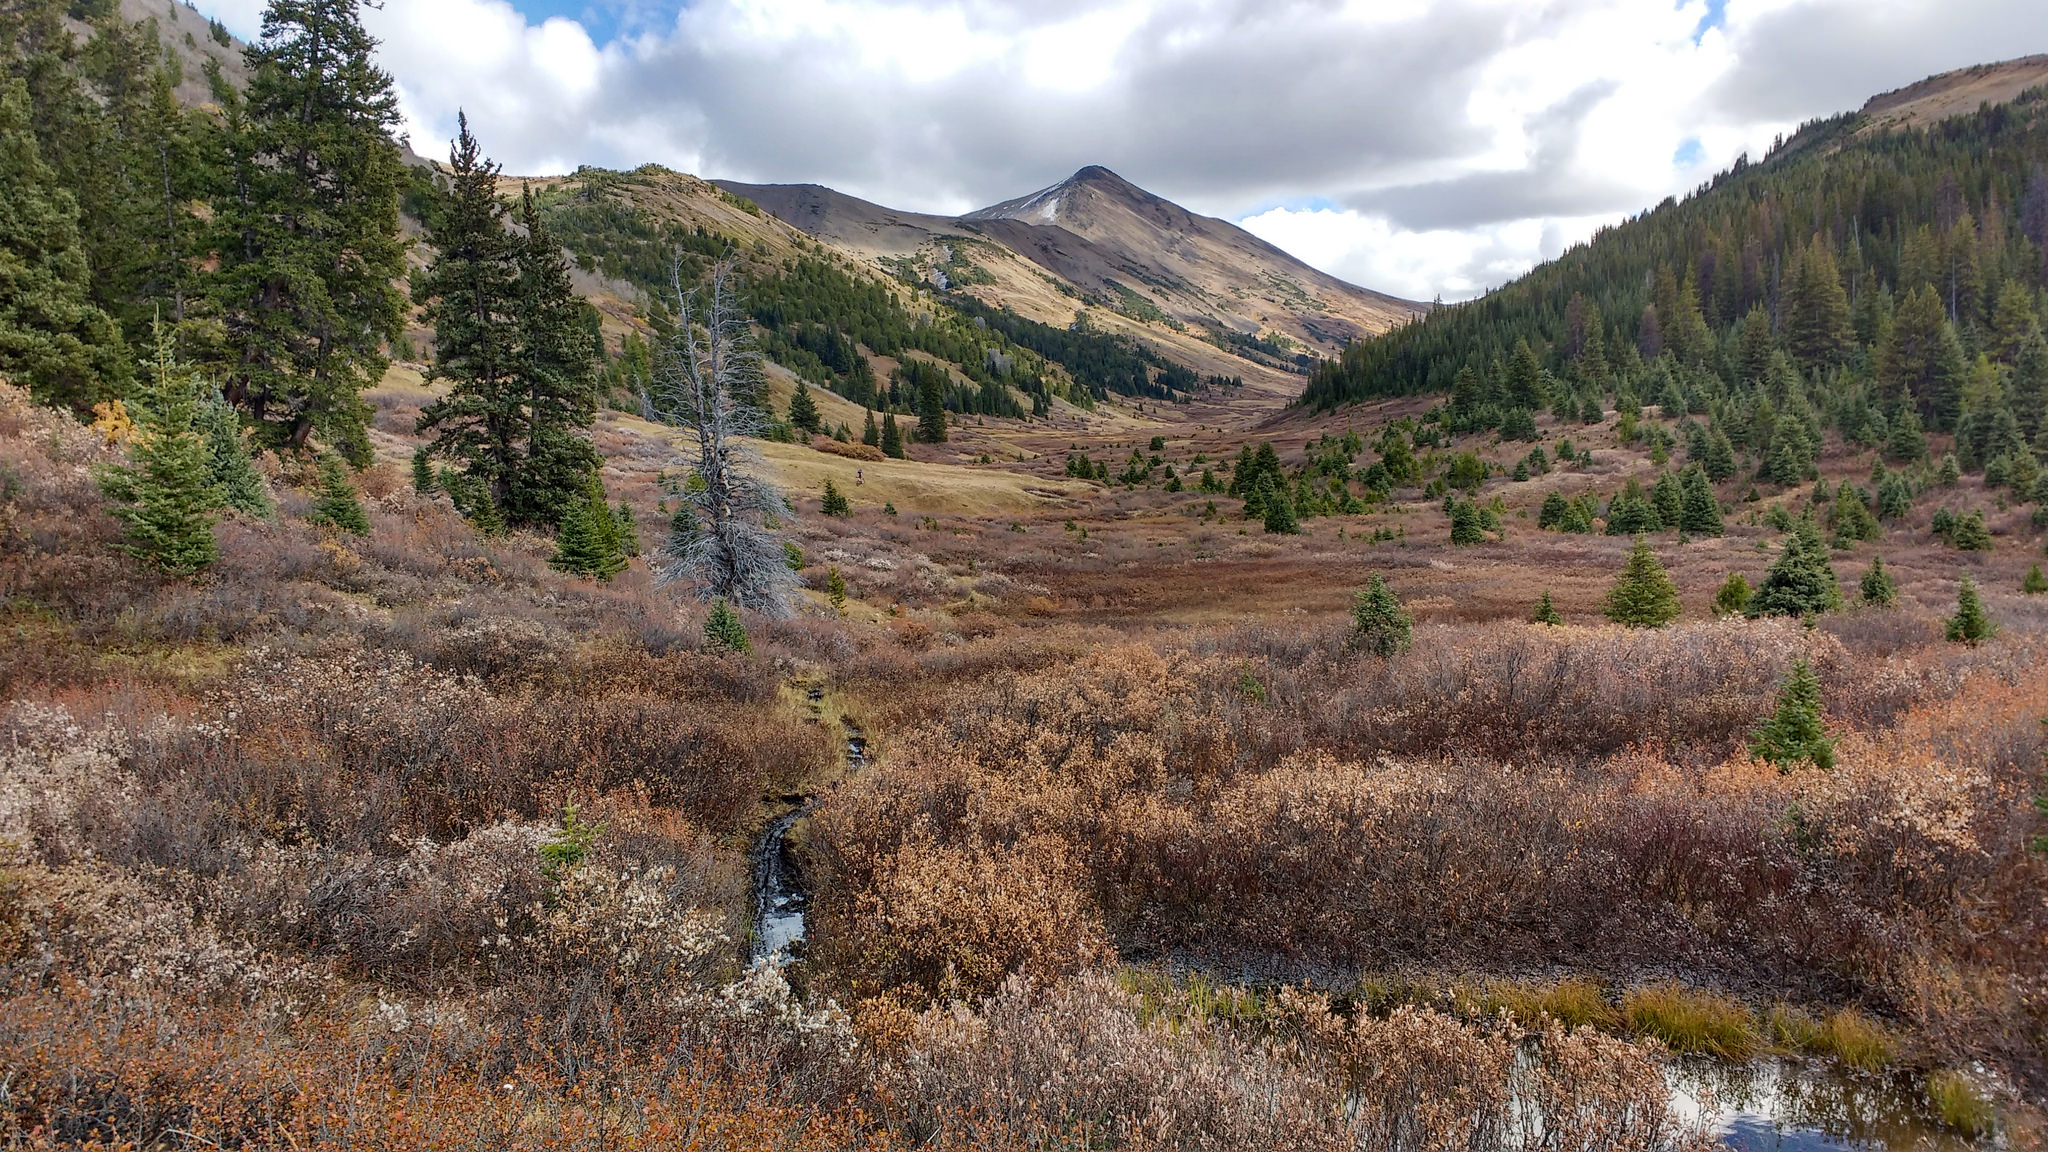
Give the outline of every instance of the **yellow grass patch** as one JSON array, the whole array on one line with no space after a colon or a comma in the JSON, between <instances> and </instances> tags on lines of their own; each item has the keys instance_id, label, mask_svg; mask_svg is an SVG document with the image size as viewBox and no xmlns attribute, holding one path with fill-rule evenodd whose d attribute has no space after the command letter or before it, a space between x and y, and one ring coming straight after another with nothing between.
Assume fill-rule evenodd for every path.
<instances>
[{"instance_id":1,"label":"yellow grass patch","mask_svg":"<svg viewBox=\"0 0 2048 1152\"><path fill-rule=\"evenodd\" d=\"M1731 1059L1745 1059L1758 1049L1760 1041L1752 1014L1746 1006L1730 998L1707 991L1667 984L1634 989L1625 995L1622 1009L1631 1032L1660 1040L1675 1052L1708 1054Z\"/></svg>"}]
</instances>

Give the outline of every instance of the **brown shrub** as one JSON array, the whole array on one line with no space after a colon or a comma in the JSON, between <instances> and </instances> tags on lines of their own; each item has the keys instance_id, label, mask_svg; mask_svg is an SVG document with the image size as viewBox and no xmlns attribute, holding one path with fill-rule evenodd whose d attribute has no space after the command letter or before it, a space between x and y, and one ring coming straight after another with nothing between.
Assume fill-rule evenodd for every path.
<instances>
[{"instance_id":1,"label":"brown shrub","mask_svg":"<svg viewBox=\"0 0 2048 1152\"><path fill-rule=\"evenodd\" d=\"M574 1061L482 1070L450 1052L468 1033L459 1011L409 1011L403 1003L379 1000L357 1015L328 1002L291 1014L270 1014L163 1000L113 1008L78 993L47 990L0 1000L0 1043L10 1054L5 1120L11 1142L27 1148L204 1146L261 1149L503 1149L531 1152L585 1148L773 1148L817 1152L890 1147L888 1135L841 1094L822 1104L793 1093L777 1067L754 1064L687 1035Z\"/></svg>"},{"instance_id":2,"label":"brown shrub","mask_svg":"<svg viewBox=\"0 0 2048 1152\"><path fill-rule=\"evenodd\" d=\"M1047 908L1140 954L1194 955L1284 976L1341 967L1577 965L1617 971L1676 959L1749 986L1761 979L1802 998L1853 996L1904 1008L1932 958L2016 974L2038 965L2039 911L2017 895L2042 867L2025 852L2039 770L2048 685L2032 675L2028 643L1941 652L1946 662L1856 655L1794 626L1715 623L1644 636L1605 630L1426 631L1415 653L1389 664L1356 661L1319 643L1244 632L1200 658L1133 644L1073 652L1058 646L936 650L925 662L974 684L929 698L892 688L903 716L920 707L941 719L886 744L884 760L829 801L814 819L815 941L825 967L871 993L903 980L931 994L978 986L1005 973L1071 969L1078 934L1042 926ZM1749 729L1769 708L1783 667L1803 655L1821 668L1841 745L1836 771L1781 773L1740 751ZM2010 1030L2032 1010L1996 995L1976 1006L1986 1036ZM1044 907L1012 910L983 891L1015 880L1048 893ZM1948 912L1958 905L1982 910L1967 931Z\"/></svg>"},{"instance_id":3,"label":"brown shrub","mask_svg":"<svg viewBox=\"0 0 2048 1152\"><path fill-rule=\"evenodd\" d=\"M975 1134L974 1120L1036 1147L1108 1146L1202 1149L1331 1149L1351 1146L1351 1130L1328 1083L1287 1063L1259 1044L1222 1032L1194 1029L1175 1032L1142 1022L1135 1004L1106 977L1094 976L1046 989L1015 979L973 1010L960 1004L928 1010L915 1024L904 1055L885 1066L878 1077L883 1091L904 1102L904 1126L913 1139L963 1139Z\"/></svg>"},{"instance_id":4,"label":"brown shrub","mask_svg":"<svg viewBox=\"0 0 2048 1152\"><path fill-rule=\"evenodd\" d=\"M855 443L846 443L827 437L816 437L811 440L809 446L818 451L851 459L869 462L877 462L886 459L880 448L871 445Z\"/></svg>"}]
</instances>

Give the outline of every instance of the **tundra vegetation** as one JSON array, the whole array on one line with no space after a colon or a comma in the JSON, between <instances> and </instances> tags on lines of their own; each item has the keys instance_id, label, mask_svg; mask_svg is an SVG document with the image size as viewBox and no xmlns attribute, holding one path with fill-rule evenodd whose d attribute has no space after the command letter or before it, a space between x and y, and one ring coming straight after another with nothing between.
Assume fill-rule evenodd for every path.
<instances>
[{"instance_id":1,"label":"tundra vegetation","mask_svg":"<svg viewBox=\"0 0 2048 1152\"><path fill-rule=\"evenodd\" d=\"M1758 180L1800 197L1830 129L1575 251L1592 288L1443 313L1316 370L1306 405L1254 435L1191 371L1107 338L865 277L815 244L769 260L730 236L634 216L663 176L586 171L510 200L466 127L445 176L403 171L385 133L396 107L347 0L278 0L240 91L183 111L149 37L102 4L28 1L0 13L0 264L40 306L0 312L0 1125L20 1148L1692 1149L1713 1141L1667 1106L1666 1060L1787 1056L1907 1085L1952 1132L2027 1144L2048 1087L2048 683L2040 577L2045 177L2033 99L1900 144L1890 214L1791 212L1894 230L1858 247L1746 212L1690 223ZM807 933L786 964L751 965L753 843L806 800L788 847L807 892ZM638 314L583 309L550 229L583 273L648 287ZM1717 252L1678 269L1631 264L1668 230ZM402 218L444 242L401 296ZM1967 184L1934 175L1955 150L1992 141L1999 159ZM799 431L841 426L834 450L774 439L774 388ZM1866 180L1866 143L1826 153Z\"/></svg>"}]
</instances>

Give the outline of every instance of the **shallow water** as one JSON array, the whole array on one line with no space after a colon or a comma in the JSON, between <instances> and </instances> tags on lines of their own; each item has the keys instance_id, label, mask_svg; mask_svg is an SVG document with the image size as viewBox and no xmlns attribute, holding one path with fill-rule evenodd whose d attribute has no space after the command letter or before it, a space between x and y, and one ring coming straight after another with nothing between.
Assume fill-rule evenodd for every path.
<instances>
[{"instance_id":1,"label":"shallow water","mask_svg":"<svg viewBox=\"0 0 2048 1152\"><path fill-rule=\"evenodd\" d=\"M788 831L815 806L816 797L804 796L796 808L775 818L763 832L751 855L756 905L752 958L755 963L783 963L794 959L805 937L805 895L802 877L788 851ZM867 764L867 740L857 727L844 721L848 773L857 772ZM814 692L810 698L815 702L822 693Z\"/></svg>"},{"instance_id":2,"label":"shallow water","mask_svg":"<svg viewBox=\"0 0 2048 1152\"><path fill-rule=\"evenodd\" d=\"M763 833L754 853L755 890L757 906L752 959L757 963L789 958L791 948L804 937L804 898L797 875L788 856L786 839L788 831L811 807L807 798L801 806L776 818Z\"/></svg>"},{"instance_id":3,"label":"shallow water","mask_svg":"<svg viewBox=\"0 0 2048 1152\"><path fill-rule=\"evenodd\" d=\"M1737 1067L1706 1060L1681 1060L1667 1066L1675 1113L1688 1120L1711 1114L1713 1132L1740 1152L1819 1152L1842 1149L1862 1149L1880 1152L1972 1152L1992 1146L1963 1139L1933 1124L1919 1079L1908 1075L1851 1073L1833 1065L1783 1061L1761 1061Z\"/></svg>"}]
</instances>

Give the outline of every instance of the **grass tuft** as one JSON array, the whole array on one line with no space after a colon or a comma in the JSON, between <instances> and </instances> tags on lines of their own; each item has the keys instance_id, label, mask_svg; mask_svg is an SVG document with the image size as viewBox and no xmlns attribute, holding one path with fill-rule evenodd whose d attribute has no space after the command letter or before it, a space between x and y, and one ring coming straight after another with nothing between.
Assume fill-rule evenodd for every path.
<instances>
[{"instance_id":1,"label":"grass tuft","mask_svg":"<svg viewBox=\"0 0 2048 1152\"><path fill-rule=\"evenodd\" d=\"M1215 982L1198 973L1189 975L1184 981L1177 980L1173 974L1150 968L1126 967L1118 971L1116 981L1121 990L1137 998L1139 1019L1147 1023L1160 1019L1173 1024L1191 1020L1207 1022L1250 1023L1268 1017L1272 1008L1272 999L1257 989Z\"/></svg>"},{"instance_id":2,"label":"grass tuft","mask_svg":"<svg viewBox=\"0 0 2048 1152\"><path fill-rule=\"evenodd\" d=\"M1880 1023L1851 1007L1844 1007L1829 1016L1823 1023L1814 1050L1833 1057L1845 1065L1864 1071L1876 1071L1890 1064L1896 1053L1895 1041Z\"/></svg>"},{"instance_id":3,"label":"grass tuft","mask_svg":"<svg viewBox=\"0 0 2048 1152\"><path fill-rule=\"evenodd\" d=\"M1774 1046L1787 1051L1832 1058L1848 1067L1864 1071L1877 1071L1891 1064L1897 1054L1897 1041L1883 1025L1853 1007L1842 1007L1824 1019L1818 1019L1795 1007L1780 1004L1773 1007L1764 1021L1765 1036Z\"/></svg>"},{"instance_id":4,"label":"grass tuft","mask_svg":"<svg viewBox=\"0 0 2048 1152\"><path fill-rule=\"evenodd\" d=\"M1935 1117L1945 1128L1974 1139L1989 1136L1995 1126L1995 1111L1991 1102L1981 1094L1969 1078L1955 1071L1941 1070L1930 1075L1927 1084L1927 1094Z\"/></svg>"},{"instance_id":5,"label":"grass tuft","mask_svg":"<svg viewBox=\"0 0 2048 1152\"><path fill-rule=\"evenodd\" d=\"M1568 977L1553 983L1526 981L1490 981L1474 994L1461 988L1460 1000L1475 1001L1479 1016L1489 1016L1507 1012L1523 1025L1536 1026L1546 1019L1554 1020L1570 1029L1586 1026L1609 1030L1616 1022L1616 1015L1599 983L1586 977Z\"/></svg>"},{"instance_id":6,"label":"grass tuft","mask_svg":"<svg viewBox=\"0 0 2048 1152\"><path fill-rule=\"evenodd\" d=\"M1710 992L1666 984L1629 990L1621 1007L1630 1032L1658 1039L1674 1052L1712 1055L1729 1059L1747 1059L1761 1048L1761 1039L1751 1010L1736 1000Z\"/></svg>"}]
</instances>

